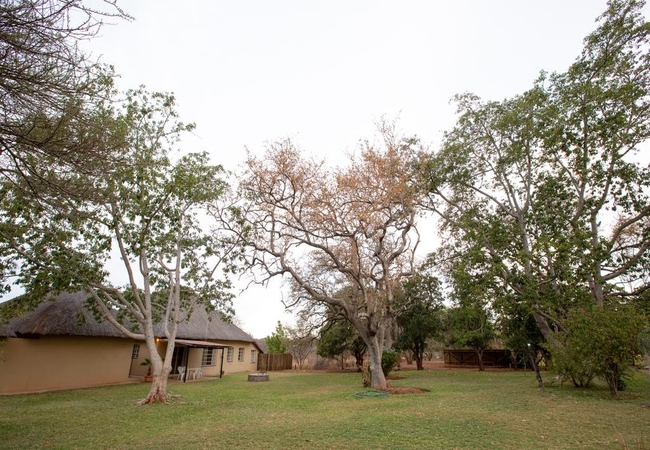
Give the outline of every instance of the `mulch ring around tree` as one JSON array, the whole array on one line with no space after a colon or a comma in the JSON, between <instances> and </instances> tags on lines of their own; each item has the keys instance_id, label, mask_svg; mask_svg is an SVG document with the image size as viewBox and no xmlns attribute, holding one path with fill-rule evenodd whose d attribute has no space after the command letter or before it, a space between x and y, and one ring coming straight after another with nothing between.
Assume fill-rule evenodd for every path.
<instances>
[{"instance_id":1,"label":"mulch ring around tree","mask_svg":"<svg viewBox=\"0 0 650 450\"><path fill-rule=\"evenodd\" d=\"M391 374L385 378L389 381L388 386L386 390L389 394L395 394L399 395L406 394L422 394L430 391L422 388L410 387L394 387L390 385L390 381L399 380L405 379L406 377L399 375L395 374Z\"/></svg>"}]
</instances>

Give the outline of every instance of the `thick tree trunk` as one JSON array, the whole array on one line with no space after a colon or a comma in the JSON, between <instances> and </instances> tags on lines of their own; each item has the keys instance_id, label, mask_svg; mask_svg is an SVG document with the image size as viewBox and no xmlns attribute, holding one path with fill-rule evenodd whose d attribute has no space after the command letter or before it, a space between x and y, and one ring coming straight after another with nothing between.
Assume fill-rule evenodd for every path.
<instances>
[{"instance_id":1,"label":"thick tree trunk","mask_svg":"<svg viewBox=\"0 0 650 450\"><path fill-rule=\"evenodd\" d=\"M140 401L139 404L142 405L154 403L167 403L169 400L167 393L168 374L164 370L158 374L154 374L153 379L150 390L146 398Z\"/></svg>"},{"instance_id":2,"label":"thick tree trunk","mask_svg":"<svg viewBox=\"0 0 650 450\"><path fill-rule=\"evenodd\" d=\"M416 365L417 370L423 370L423 355L418 353L418 354L415 355Z\"/></svg>"},{"instance_id":3,"label":"thick tree trunk","mask_svg":"<svg viewBox=\"0 0 650 450\"><path fill-rule=\"evenodd\" d=\"M533 312L533 317L537 325L545 340L552 345L557 348L561 347L560 343L555 337L553 331L548 324L545 317L540 313L536 311Z\"/></svg>"},{"instance_id":4,"label":"thick tree trunk","mask_svg":"<svg viewBox=\"0 0 650 450\"><path fill-rule=\"evenodd\" d=\"M368 352L371 375L371 388L378 390L386 390L387 386L386 378L383 373L381 365L383 346L379 343L376 335L371 337L366 341Z\"/></svg>"},{"instance_id":5,"label":"thick tree trunk","mask_svg":"<svg viewBox=\"0 0 650 450\"><path fill-rule=\"evenodd\" d=\"M148 334L145 335L145 340L149 353L153 378L150 390L147 396L138 403L141 405L156 403L168 403L168 398L167 391L168 377L171 370L171 361L175 345L173 339L168 342L167 349L164 359L159 355L152 329L150 329ZM175 328L174 331L173 329L175 339Z\"/></svg>"}]
</instances>

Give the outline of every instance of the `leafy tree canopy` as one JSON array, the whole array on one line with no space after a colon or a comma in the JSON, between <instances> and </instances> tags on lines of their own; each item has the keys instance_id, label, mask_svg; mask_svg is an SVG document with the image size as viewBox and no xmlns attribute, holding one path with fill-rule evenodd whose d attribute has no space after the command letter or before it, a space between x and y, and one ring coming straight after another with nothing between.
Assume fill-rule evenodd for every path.
<instances>
[{"instance_id":1,"label":"leafy tree canopy","mask_svg":"<svg viewBox=\"0 0 650 450\"><path fill-rule=\"evenodd\" d=\"M269 336L265 338L266 343L269 349L269 353L287 353L287 336L282 324L278 321L274 332Z\"/></svg>"}]
</instances>

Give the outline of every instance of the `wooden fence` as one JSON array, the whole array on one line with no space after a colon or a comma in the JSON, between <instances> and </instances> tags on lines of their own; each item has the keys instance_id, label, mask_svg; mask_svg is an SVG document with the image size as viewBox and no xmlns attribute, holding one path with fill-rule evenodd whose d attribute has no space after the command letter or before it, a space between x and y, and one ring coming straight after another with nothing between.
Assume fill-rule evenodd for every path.
<instances>
[{"instance_id":1,"label":"wooden fence","mask_svg":"<svg viewBox=\"0 0 650 450\"><path fill-rule=\"evenodd\" d=\"M479 367L478 356L474 350L446 349L448 350L444 350L444 361L445 365L475 366ZM513 367L513 363L511 358L511 354L509 350L483 350L483 365L489 367Z\"/></svg>"},{"instance_id":2,"label":"wooden fence","mask_svg":"<svg viewBox=\"0 0 650 450\"><path fill-rule=\"evenodd\" d=\"M288 370L292 369L292 354L266 354L260 353L258 356L257 370L261 372L271 371Z\"/></svg>"}]
</instances>

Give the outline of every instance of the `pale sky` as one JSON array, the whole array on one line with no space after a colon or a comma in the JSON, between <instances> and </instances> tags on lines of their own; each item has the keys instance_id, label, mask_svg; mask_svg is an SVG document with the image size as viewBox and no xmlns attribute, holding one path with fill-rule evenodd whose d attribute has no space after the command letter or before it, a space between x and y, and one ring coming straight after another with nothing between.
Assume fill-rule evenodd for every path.
<instances>
[{"instance_id":1,"label":"pale sky","mask_svg":"<svg viewBox=\"0 0 650 450\"><path fill-rule=\"evenodd\" d=\"M243 162L246 148L260 155L266 141L289 137L309 152L341 165L343 154L356 148L359 139L373 137L374 123L379 117L399 118L398 127L406 134L416 134L434 149L439 145L442 133L455 123L454 107L448 102L455 93L474 92L485 99L501 100L529 89L540 71L564 71L581 52L583 38L595 28L595 18L607 8L604 0L382 1L308 1L137 0L118 2L135 20L103 28L100 35L84 47L120 73L119 87L125 89L145 85L148 89L175 92L182 120L198 124L195 134L183 140L183 151L209 151L214 161L233 171ZM291 316L283 312L280 283L271 287L251 289L238 297L234 307L244 329L260 339L272 332L278 320L291 323ZM435 230L420 229L425 241L435 234Z\"/></svg>"}]
</instances>

